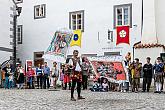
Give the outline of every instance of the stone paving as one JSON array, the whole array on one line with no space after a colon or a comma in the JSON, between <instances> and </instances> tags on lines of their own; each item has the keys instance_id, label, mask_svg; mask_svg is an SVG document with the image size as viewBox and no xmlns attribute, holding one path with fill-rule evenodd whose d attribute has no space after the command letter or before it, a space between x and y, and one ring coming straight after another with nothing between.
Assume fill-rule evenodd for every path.
<instances>
[{"instance_id":1,"label":"stone paving","mask_svg":"<svg viewBox=\"0 0 165 110\"><path fill-rule=\"evenodd\" d=\"M65 90L53 91L43 90L37 89L33 90L33 89L20 90L14 89L15 90L10 90L0 89L0 110L165 110L165 94L155 94L151 92L149 93L130 93L110 92L91 92L87 90L86 91L82 91L82 95L87 99L83 100L79 100L74 102L70 100L70 92L69 90L63 91ZM78 96L76 92L75 97Z\"/></svg>"}]
</instances>

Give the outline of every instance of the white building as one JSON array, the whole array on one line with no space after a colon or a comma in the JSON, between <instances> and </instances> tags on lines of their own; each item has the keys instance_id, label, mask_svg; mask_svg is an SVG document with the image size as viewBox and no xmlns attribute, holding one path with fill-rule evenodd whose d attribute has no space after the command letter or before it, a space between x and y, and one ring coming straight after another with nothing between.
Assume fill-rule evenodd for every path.
<instances>
[{"instance_id":1,"label":"white building","mask_svg":"<svg viewBox=\"0 0 165 110\"><path fill-rule=\"evenodd\" d=\"M18 24L22 26L23 31L22 36L22 44L19 45L19 51L18 56L24 65L25 60L34 60L35 64L39 62L43 62L43 59L41 57L43 53L47 48L50 43L53 36L56 30L56 29L64 27L74 29L83 29L82 43L81 54L92 55L109 55L116 54L125 55L128 51L132 51L133 44L141 40L141 32L142 0L94 0L48 0L24 0L22 4L18 4L23 7L23 9ZM116 25L130 25L130 45L126 44L121 44L116 46L116 28L115 30ZM108 29L111 33L108 39ZM73 47L68 54L71 54L74 47Z\"/></svg>"},{"instance_id":2,"label":"white building","mask_svg":"<svg viewBox=\"0 0 165 110\"><path fill-rule=\"evenodd\" d=\"M165 15L165 10L163 9L164 7L165 1L163 0L142 0L144 1L143 14L143 27L141 43L135 45L136 50L135 51L135 56L140 58L140 60L144 63L147 56L151 57L151 62L154 63L156 59L156 58L160 56L160 53L164 53L165 51L165 28L164 30L165 25L164 21Z\"/></svg>"},{"instance_id":3,"label":"white building","mask_svg":"<svg viewBox=\"0 0 165 110\"><path fill-rule=\"evenodd\" d=\"M12 58L13 54L13 24L14 8L15 6L12 0L0 0L0 10L1 8L0 15L0 64L1 64L5 61L10 59L11 56Z\"/></svg>"}]
</instances>

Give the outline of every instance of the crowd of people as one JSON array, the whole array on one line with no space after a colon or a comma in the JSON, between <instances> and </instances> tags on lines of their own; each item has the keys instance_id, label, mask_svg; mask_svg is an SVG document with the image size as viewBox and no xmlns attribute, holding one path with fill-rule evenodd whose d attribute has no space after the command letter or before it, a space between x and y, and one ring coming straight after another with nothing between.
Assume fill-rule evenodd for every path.
<instances>
[{"instance_id":1,"label":"crowd of people","mask_svg":"<svg viewBox=\"0 0 165 110\"><path fill-rule=\"evenodd\" d=\"M2 79L2 85L3 85L5 89L10 89L16 87L19 89L27 88L32 89L36 88L39 89L49 89L50 87L50 83L53 83L53 88L56 89L57 87L57 83L58 79L60 80L61 84L61 88L64 90L71 90L71 99L72 101L76 101L75 97L74 99L74 94L75 88L77 89L78 97L78 99L86 99L80 95L81 93L81 89L86 90L88 89L89 69L89 61L85 57L81 59L78 55L79 52L76 50L74 50L73 55L73 57L66 60L66 63L62 64L60 64L60 68L58 68L57 63L58 62L53 62L53 66L51 69L48 65L46 61L43 65L38 63L38 67L32 68L32 66L28 66L26 71L21 65L22 64L18 64L16 69L15 71L11 68L10 64L7 64L5 68L2 69L4 75ZM163 60L159 56L156 60L155 64L151 64L150 62L151 58L149 57L146 58L146 64L142 65L137 57L132 63L131 60L130 54L129 52L125 58L125 64L128 70L129 80L132 93L133 92L139 92L140 84L140 78L143 78L142 91L143 92L149 92L151 87L152 79L154 79L155 94L156 93L161 93L163 90L164 80L164 76L165 68ZM108 79L104 77L96 78L94 75L93 86L90 90L96 92L107 92L111 89L110 88L114 91L116 91L116 87L115 83L109 83ZM116 75L115 73L120 74L120 71L114 72L113 63L110 63L107 67L103 65L101 65L98 69L97 67L97 71L103 74L103 71L107 71L107 73L113 73L115 74L107 74L108 77L108 75L116 80Z\"/></svg>"},{"instance_id":2,"label":"crowd of people","mask_svg":"<svg viewBox=\"0 0 165 110\"><path fill-rule=\"evenodd\" d=\"M141 83L142 83L142 92L147 92L145 91L149 92L150 90L151 85L152 81L153 78L154 82L154 93L159 93L163 92L164 81L165 71L165 66L162 58L161 57L157 57L156 62L155 60L155 64L151 64L151 58L149 57L146 58L146 62L143 66L142 63L140 63L138 58L135 58L135 61L131 62L130 61L130 57L126 62L126 63L128 67L129 75L129 79L131 86L132 92L139 92L140 84ZM140 83L140 78L143 78L143 82L141 82ZM126 56L126 60L127 58L129 56Z\"/></svg>"},{"instance_id":3,"label":"crowd of people","mask_svg":"<svg viewBox=\"0 0 165 110\"><path fill-rule=\"evenodd\" d=\"M2 81L5 89L10 89L15 87L16 85L18 89L28 88L29 89L35 89L33 88L42 89L49 89L50 87L50 83L53 83L53 88L56 89L57 87L57 80L60 79L61 83L61 88L64 90L68 89L71 90L71 99L72 101L76 100L73 95L74 94L75 86L77 89L78 95L78 99L85 99L80 95L81 91L81 84L84 91L85 90L87 89L89 73L89 65L88 61L85 57L81 59L82 58L78 57L78 52L76 49L73 53L73 58L67 59L66 63L64 64L60 64L60 68L57 67L57 62L53 62L53 66L51 69L48 65L47 62L44 62L44 65L38 64L38 66L34 68L31 67L33 66L29 66L28 65L27 70L22 67L21 64L18 64L16 70L17 71L12 70L10 64L7 64L5 68L2 69L2 73L4 73L4 77Z\"/></svg>"}]
</instances>

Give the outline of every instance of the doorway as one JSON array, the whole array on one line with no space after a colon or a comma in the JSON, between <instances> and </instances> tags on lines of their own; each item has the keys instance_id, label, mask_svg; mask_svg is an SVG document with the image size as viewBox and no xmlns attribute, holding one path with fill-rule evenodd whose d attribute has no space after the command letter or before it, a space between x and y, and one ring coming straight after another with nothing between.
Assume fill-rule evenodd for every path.
<instances>
[{"instance_id":1,"label":"doorway","mask_svg":"<svg viewBox=\"0 0 165 110\"><path fill-rule=\"evenodd\" d=\"M44 64L44 59L42 57L44 53L43 51L41 52L34 52L34 64L35 68L38 64L42 64L40 65Z\"/></svg>"}]
</instances>

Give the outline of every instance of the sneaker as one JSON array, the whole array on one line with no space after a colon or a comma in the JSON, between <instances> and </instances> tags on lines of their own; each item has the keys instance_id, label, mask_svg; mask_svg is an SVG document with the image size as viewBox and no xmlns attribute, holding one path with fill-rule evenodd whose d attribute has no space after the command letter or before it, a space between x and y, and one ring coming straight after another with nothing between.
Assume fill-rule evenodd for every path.
<instances>
[{"instance_id":1,"label":"sneaker","mask_svg":"<svg viewBox=\"0 0 165 110\"><path fill-rule=\"evenodd\" d=\"M77 98L79 99L78 100L82 99L86 99L85 98L81 96Z\"/></svg>"},{"instance_id":2,"label":"sneaker","mask_svg":"<svg viewBox=\"0 0 165 110\"><path fill-rule=\"evenodd\" d=\"M145 92L145 90L142 90L142 92Z\"/></svg>"},{"instance_id":3,"label":"sneaker","mask_svg":"<svg viewBox=\"0 0 165 110\"><path fill-rule=\"evenodd\" d=\"M76 101L76 99L75 98L71 98L71 101Z\"/></svg>"},{"instance_id":4,"label":"sneaker","mask_svg":"<svg viewBox=\"0 0 165 110\"><path fill-rule=\"evenodd\" d=\"M160 93L157 91L153 92L156 93Z\"/></svg>"}]
</instances>

